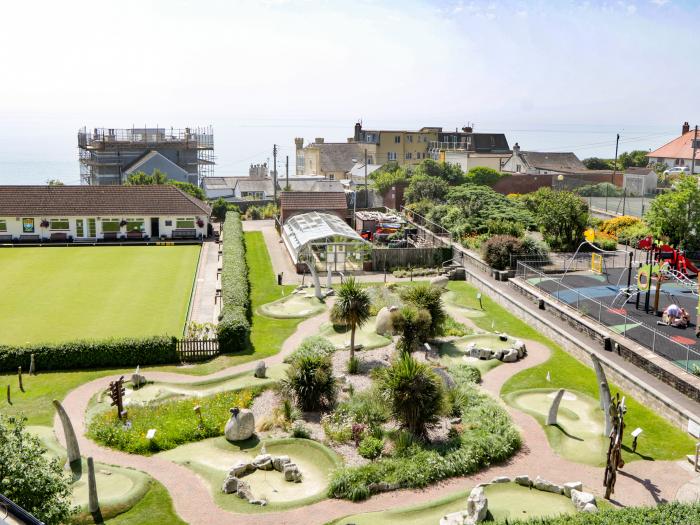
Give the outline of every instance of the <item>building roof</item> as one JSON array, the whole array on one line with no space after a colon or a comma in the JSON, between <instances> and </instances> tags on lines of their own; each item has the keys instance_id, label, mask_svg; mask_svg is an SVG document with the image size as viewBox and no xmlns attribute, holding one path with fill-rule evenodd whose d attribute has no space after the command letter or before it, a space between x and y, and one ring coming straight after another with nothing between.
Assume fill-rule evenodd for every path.
<instances>
[{"instance_id":1,"label":"building roof","mask_svg":"<svg viewBox=\"0 0 700 525\"><path fill-rule=\"evenodd\" d=\"M341 172L345 173L350 170L357 160L364 155L364 151L359 143L329 143L324 142L320 143L313 143L308 146L319 150L319 163L318 172Z\"/></svg>"},{"instance_id":2,"label":"building roof","mask_svg":"<svg viewBox=\"0 0 700 525\"><path fill-rule=\"evenodd\" d=\"M282 192L280 195L280 205L282 209L287 209L302 210L306 209L311 210L347 210L347 201L344 192L300 192Z\"/></svg>"},{"instance_id":3,"label":"building roof","mask_svg":"<svg viewBox=\"0 0 700 525\"><path fill-rule=\"evenodd\" d=\"M300 192L332 192L341 193L345 190L339 181L320 178L322 179L298 179L294 177L289 177L289 186L291 191ZM278 179L278 187L284 190L287 186L287 182L285 178Z\"/></svg>"},{"instance_id":4,"label":"building roof","mask_svg":"<svg viewBox=\"0 0 700 525\"><path fill-rule=\"evenodd\" d=\"M150 150L126 167L123 173L127 176L142 171L151 174L156 168L164 172L169 178L174 179L178 178L187 180L190 173L167 158L156 150Z\"/></svg>"},{"instance_id":5,"label":"building roof","mask_svg":"<svg viewBox=\"0 0 700 525\"><path fill-rule=\"evenodd\" d=\"M647 175L651 172L655 172L653 167L629 167L622 170L625 174Z\"/></svg>"},{"instance_id":6,"label":"building roof","mask_svg":"<svg viewBox=\"0 0 700 525\"><path fill-rule=\"evenodd\" d=\"M247 176L240 177L204 177L202 180L202 185L205 190L218 190L229 189L233 190L239 180L248 179L250 178Z\"/></svg>"},{"instance_id":7,"label":"building roof","mask_svg":"<svg viewBox=\"0 0 700 525\"><path fill-rule=\"evenodd\" d=\"M692 161L694 130L692 130L684 133L680 136L657 149L645 155L646 157L684 159ZM700 144L698 145L695 160L700 159ZM700 140L700 131L698 134L698 140Z\"/></svg>"},{"instance_id":8,"label":"building roof","mask_svg":"<svg viewBox=\"0 0 700 525\"><path fill-rule=\"evenodd\" d=\"M528 166L532 168L556 171L583 172L587 171L586 167L573 152L543 152L521 151L519 153L521 157Z\"/></svg>"},{"instance_id":9,"label":"building roof","mask_svg":"<svg viewBox=\"0 0 700 525\"><path fill-rule=\"evenodd\" d=\"M1 185L0 190L0 217L43 216L61 217L81 215L208 215L212 212L209 205L189 195L172 185L96 186L43 186Z\"/></svg>"},{"instance_id":10,"label":"building roof","mask_svg":"<svg viewBox=\"0 0 700 525\"><path fill-rule=\"evenodd\" d=\"M364 180L365 174L365 162L357 162L351 168L348 173L350 180L357 180L359 179ZM366 173L368 176L375 171L381 168L383 166L380 164L369 164L368 162Z\"/></svg>"},{"instance_id":11,"label":"building roof","mask_svg":"<svg viewBox=\"0 0 700 525\"><path fill-rule=\"evenodd\" d=\"M246 178L237 180L236 189L239 192L258 192L262 191L271 196L274 192L274 185L272 179L252 179Z\"/></svg>"}]
</instances>

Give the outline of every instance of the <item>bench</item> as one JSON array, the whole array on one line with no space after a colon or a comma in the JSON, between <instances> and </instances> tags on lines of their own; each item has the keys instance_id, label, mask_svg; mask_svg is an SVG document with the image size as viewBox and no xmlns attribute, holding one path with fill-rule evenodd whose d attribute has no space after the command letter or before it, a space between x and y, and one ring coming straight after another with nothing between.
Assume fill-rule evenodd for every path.
<instances>
[{"instance_id":1,"label":"bench","mask_svg":"<svg viewBox=\"0 0 700 525\"><path fill-rule=\"evenodd\" d=\"M116 241L118 237L118 233L116 232L103 232L103 239L107 241Z\"/></svg>"},{"instance_id":2,"label":"bench","mask_svg":"<svg viewBox=\"0 0 700 525\"><path fill-rule=\"evenodd\" d=\"M67 233L63 232L55 232L50 234L50 241L62 241L64 242L70 239Z\"/></svg>"},{"instance_id":3,"label":"bench","mask_svg":"<svg viewBox=\"0 0 700 525\"><path fill-rule=\"evenodd\" d=\"M30 234L24 234L20 235L19 240L21 242L40 242L40 235L36 234L28 235Z\"/></svg>"},{"instance_id":4,"label":"bench","mask_svg":"<svg viewBox=\"0 0 700 525\"><path fill-rule=\"evenodd\" d=\"M0 236L0 242L12 242L13 240L13 236L10 234L3 234L1 235Z\"/></svg>"},{"instance_id":5,"label":"bench","mask_svg":"<svg viewBox=\"0 0 700 525\"><path fill-rule=\"evenodd\" d=\"M174 229L171 235L173 239L193 239L197 238L197 234L196 229Z\"/></svg>"},{"instance_id":6,"label":"bench","mask_svg":"<svg viewBox=\"0 0 700 525\"><path fill-rule=\"evenodd\" d=\"M143 232L137 231L129 231L131 232L127 232L126 237L127 235L127 239L143 239L145 235Z\"/></svg>"}]
</instances>

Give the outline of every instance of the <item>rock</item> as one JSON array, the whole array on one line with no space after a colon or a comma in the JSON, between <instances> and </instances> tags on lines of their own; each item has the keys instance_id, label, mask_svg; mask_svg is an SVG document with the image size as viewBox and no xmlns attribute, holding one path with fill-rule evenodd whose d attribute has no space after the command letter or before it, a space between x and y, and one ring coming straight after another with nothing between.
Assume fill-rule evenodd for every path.
<instances>
[{"instance_id":1,"label":"rock","mask_svg":"<svg viewBox=\"0 0 700 525\"><path fill-rule=\"evenodd\" d=\"M506 334L502 333L503 334L499 334L499 340L504 342L508 340L508 336Z\"/></svg>"},{"instance_id":2,"label":"rock","mask_svg":"<svg viewBox=\"0 0 700 525\"><path fill-rule=\"evenodd\" d=\"M475 343L469 343L471 344L467 345L466 350L469 356L474 358L478 358L480 353L480 349L476 347Z\"/></svg>"},{"instance_id":3,"label":"rock","mask_svg":"<svg viewBox=\"0 0 700 525\"><path fill-rule=\"evenodd\" d=\"M250 501L255 499L248 483L244 481L238 480L238 488L237 493L238 497L245 500Z\"/></svg>"},{"instance_id":4,"label":"rock","mask_svg":"<svg viewBox=\"0 0 700 525\"><path fill-rule=\"evenodd\" d=\"M257 468L261 468L260 466L269 462L270 464L272 461L272 456L269 454L260 454L253 459L252 464Z\"/></svg>"},{"instance_id":5,"label":"rock","mask_svg":"<svg viewBox=\"0 0 700 525\"><path fill-rule=\"evenodd\" d=\"M463 511L459 511L448 514L444 516L440 519L439 525L465 525L467 517L467 513Z\"/></svg>"},{"instance_id":6,"label":"rock","mask_svg":"<svg viewBox=\"0 0 700 525\"><path fill-rule=\"evenodd\" d=\"M147 380L146 379L142 374L138 373L134 373L131 377L131 382L134 389L138 389L142 386L146 384Z\"/></svg>"},{"instance_id":7,"label":"rock","mask_svg":"<svg viewBox=\"0 0 700 525\"><path fill-rule=\"evenodd\" d=\"M254 505L265 506L267 505L267 500L263 499L251 499L253 500L249 500L249 503Z\"/></svg>"},{"instance_id":8,"label":"rock","mask_svg":"<svg viewBox=\"0 0 700 525\"><path fill-rule=\"evenodd\" d=\"M273 457L272 464L273 462L273 467L276 471L281 472L283 472L284 468L285 465L291 462L289 457L287 456L276 456L278 457Z\"/></svg>"},{"instance_id":9,"label":"rock","mask_svg":"<svg viewBox=\"0 0 700 525\"><path fill-rule=\"evenodd\" d=\"M534 481L533 485L536 489L540 490L554 493L561 494L563 491L562 487L538 476Z\"/></svg>"},{"instance_id":10,"label":"rock","mask_svg":"<svg viewBox=\"0 0 700 525\"><path fill-rule=\"evenodd\" d=\"M595 496L590 493L572 489L570 493L571 500L577 510L582 511L584 510L586 506L590 504L595 505Z\"/></svg>"},{"instance_id":11,"label":"rock","mask_svg":"<svg viewBox=\"0 0 700 525\"><path fill-rule=\"evenodd\" d=\"M440 276L436 276L430 279L430 285L437 288L442 289L446 288L447 284L448 284L449 280L447 276L442 275Z\"/></svg>"},{"instance_id":12,"label":"rock","mask_svg":"<svg viewBox=\"0 0 700 525\"><path fill-rule=\"evenodd\" d=\"M368 486L370 493L373 494L395 490L396 486L395 484L390 484L387 482L378 482L374 483L370 483Z\"/></svg>"},{"instance_id":13,"label":"rock","mask_svg":"<svg viewBox=\"0 0 700 525\"><path fill-rule=\"evenodd\" d=\"M255 378L265 378L266 376L266 365L264 361L259 361L256 365L254 373Z\"/></svg>"},{"instance_id":14,"label":"rock","mask_svg":"<svg viewBox=\"0 0 700 525\"><path fill-rule=\"evenodd\" d=\"M297 465L293 463L289 463L284 466L283 472L286 481L295 482L301 482L301 473L299 470Z\"/></svg>"},{"instance_id":15,"label":"rock","mask_svg":"<svg viewBox=\"0 0 700 525\"><path fill-rule=\"evenodd\" d=\"M255 471L255 467L250 463L245 463L241 462L233 466L229 471L228 476L231 477L239 477L243 476L249 472Z\"/></svg>"},{"instance_id":16,"label":"rock","mask_svg":"<svg viewBox=\"0 0 700 525\"><path fill-rule=\"evenodd\" d=\"M503 362L517 362L518 360L518 351L512 348L510 349L509 349L503 354L502 359Z\"/></svg>"},{"instance_id":17,"label":"rock","mask_svg":"<svg viewBox=\"0 0 700 525\"><path fill-rule=\"evenodd\" d=\"M520 340L516 340L513 346L513 348L517 351L519 359L523 357L527 354L526 347L524 342Z\"/></svg>"},{"instance_id":18,"label":"rock","mask_svg":"<svg viewBox=\"0 0 700 525\"><path fill-rule=\"evenodd\" d=\"M578 481L573 481L575 482L568 482L563 485L564 495L568 497L571 497L571 491L573 490L582 491L582 482Z\"/></svg>"},{"instance_id":19,"label":"rock","mask_svg":"<svg viewBox=\"0 0 700 525\"><path fill-rule=\"evenodd\" d=\"M599 508L595 505L591 503L587 504L586 504L582 510L582 512L593 513L597 513Z\"/></svg>"},{"instance_id":20,"label":"rock","mask_svg":"<svg viewBox=\"0 0 700 525\"><path fill-rule=\"evenodd\" d=\"M548 414L547 421L546 425L557 425L557 419L559 406L565 392L565 389L560 389L555 396L551 404Z\"/></svg>"},{"instance_id":21,"label":"rock","mask_svg":"<svg viewBox=\"0 0 700 525\"><path fill-rule=\"evenodd\" d=\"M274 467L272 461L273 460L269 460L256 465L257 469L266 471L270 471L274 469Z\"/></svg>"},{"instance_id":22,"label":"rock","mask_svg":"<svg viewBox=\"0 0 700 525\"><path fill-rule=\"evenodd\" d=\"M502 349L492 350L492 356L493 358L498 360L502 360L505 350Z\"/></svg>"},{"instance_id":23,"label":"rock","mask_svg":"<svg viewBox=\"0 0 700 525\"><path fill-rule=\"evenodd\" d=\"M240 441L248 439L253 435L255 428L255 419L252 411L248 409L231 408L231 416L225 427L225 436L228 441Z\"/></svg>"},{"instance_id":24,"label":"rock","mask_svg":"<svg viewBox=\"0 0 700 525\"><path fill-rule=\"evenodd\" d=\"M380 335L393 335L393 325L391 317L391 311L389 307L384 307L380 309L377 315L375 328L375 332Z\"/></svg>"},{"instance_id":25,"label":"rock","mask_svg":"<svg viewBox=\"0 0 700 525\"><path fill-rule=\"evenodd\" d=\"M493 478L491 481L492 484L504 483L508 483L511 482L511 478L506 476L498 476L500 477Z\"/></svg>"},{"instance_id":26,"label":"rock","mask_svg":"<svg viewBox=\"0 0 700 525\"><path fill-rule=\"evenodd\" d=\"M478 349L479 351L477 357L480 359L484 360L488 360L492 358L492 351L489 349L480 348L482 349Z\"/></svg>"},{"instance_id":27,"label":"rock","mask_svg":"<svg viewBox=\"0 0 700 525\"><path fill-rule=\"evenodd\" d=\"M222 487L222 492L228 494L237 492L238 488L239 481L237 477L229 475L224 481Z\"/></svg>"},{"instance_id":28,"label":"rock","mask_svg":"<svg viewBox=\"0 0 700 525\"><path fill-rule=\"evenodd\" d=\"M467 519L472 521L470 523L478 523L482 522L486 519L488 512L488 501L483 487L476 487L471 491L467 501Z\"/></svg>"},{"instance_id":29,"label":"rock","mask_svg":"<svg viewBox=\"0 0 700 525\"><path fill-rule=\"evenodd\" d=\"M528 475L521 475L515 477L514 480L515 483L522 486L528 487L532 486L532 482L530 479Z\"/></svg>"}]
</instances>

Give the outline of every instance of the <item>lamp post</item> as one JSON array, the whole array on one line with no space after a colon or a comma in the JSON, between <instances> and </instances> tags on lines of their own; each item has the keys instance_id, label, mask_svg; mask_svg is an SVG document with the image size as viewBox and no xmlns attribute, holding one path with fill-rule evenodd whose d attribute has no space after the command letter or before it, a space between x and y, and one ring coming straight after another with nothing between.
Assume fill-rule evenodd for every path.
<instances>
[{"instance_id":1,"label":"lamp post","mask_svg":"<svg viewBox=\"0 0 700 525\"><path fill-rule=\"evenodd\" d=\"M557 177L559 191L563 190L563 184L564 178L563 174L559 174Z\"/></svg>"}]
</instances>

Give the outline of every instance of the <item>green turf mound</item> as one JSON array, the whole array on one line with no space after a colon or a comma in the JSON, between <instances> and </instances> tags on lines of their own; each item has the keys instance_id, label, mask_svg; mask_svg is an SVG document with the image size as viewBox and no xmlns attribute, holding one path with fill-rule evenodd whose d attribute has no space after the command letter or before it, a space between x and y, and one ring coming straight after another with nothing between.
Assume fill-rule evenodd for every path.
<instances>
[{"instance_id":1,"label":"green turf mound","mask_svg":"<svg viewBox=\"0 0 700 525\"><path fill-rule=\"evenodd\" d=\"M391 343L391 339L375 333L376 321L376 317L371 317L363 326L356 329L355 341L355 345L362 345L364 349L371 349L384 347ZM321 327L319 334L332 342L336 348L341 349L349 347L350 339L350 330L338 330L330 323L324 323Z\"/></svg>"},{"instance_id":2,"label":"green turf mound","mask_svg":"<svg viewBox=\"0 0 700 525\"><path fill-rule=\"evenodd\" d=\"M307 318L322 313L326 308L324 303L315 297L313 291L309 290L308 292L293 293L287 296L272 302L260 306L259 313L268 317L282 319Z\"/></svg>"}]
</instances>

